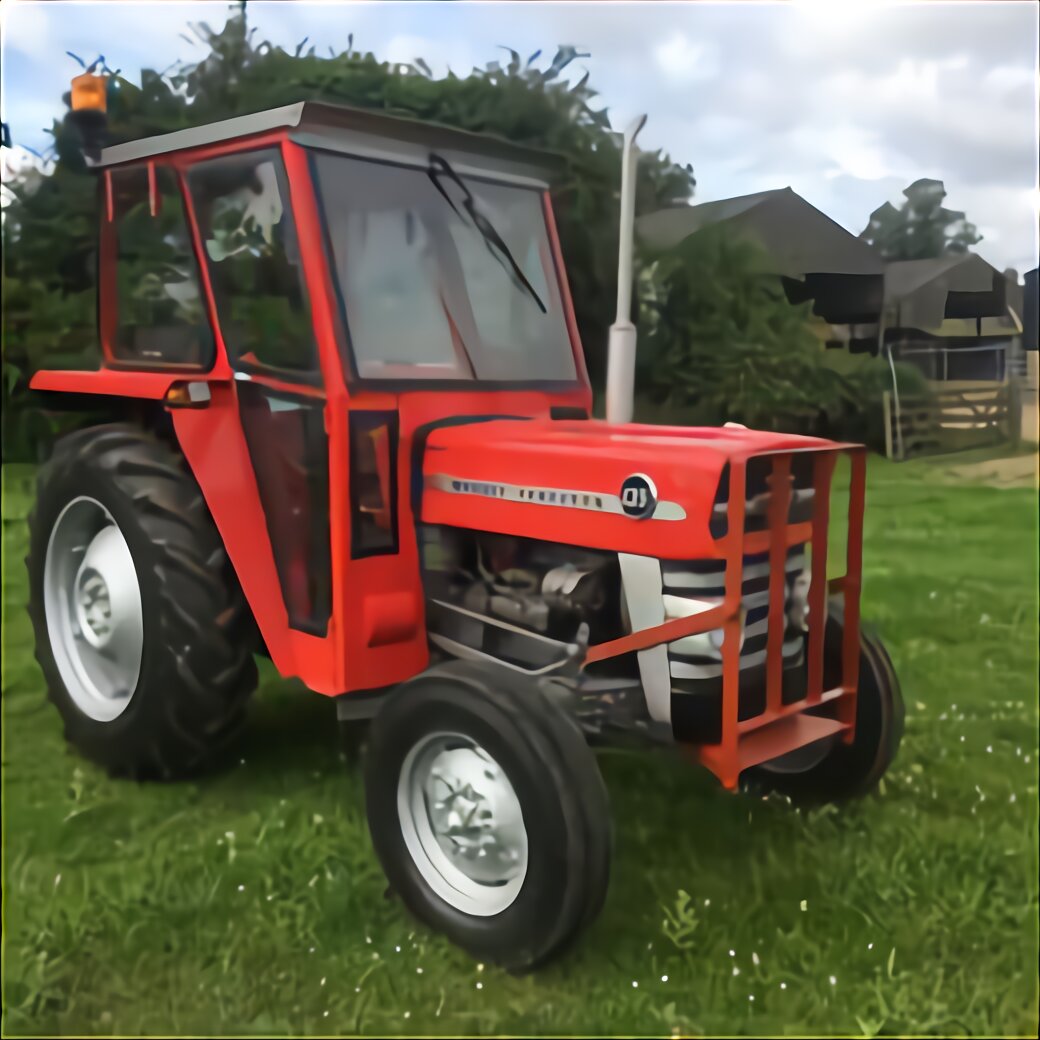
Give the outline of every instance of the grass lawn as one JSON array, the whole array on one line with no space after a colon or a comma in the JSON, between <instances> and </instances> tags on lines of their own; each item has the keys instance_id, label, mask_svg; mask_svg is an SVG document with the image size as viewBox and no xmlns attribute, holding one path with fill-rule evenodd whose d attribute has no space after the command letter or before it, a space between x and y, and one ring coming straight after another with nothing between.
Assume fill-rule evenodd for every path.
<instances>
[{"instance_id":1,"label":"grass lawn","mask_svg":"<svg viewBox=\"0 0 1040 1040\"><path fill-rule=\"evenodd\" d=\"M907 699L907 727L901 754L880 793L847 808L800 813L781 800L731 796L671 754L602 753L618 835L612 887L604 913L569 958L532 977L514 978L478 964L412 922L386 890L368 840L360 782L339 757L333 705L264 670L245 738L228 771L202 782L155 786L113 781L67 749L32 654L23 562L31 469L8 467L3 516L3 989L5 1034L272 1033L470 1034L713 1033L757 1035L819 1033L1035 1034L1037 1018L1037 515L1034 489L950 483L936 462L889 463L871 458L865 558L865 612L886 638Z\"/></svg>"}]
</instances>

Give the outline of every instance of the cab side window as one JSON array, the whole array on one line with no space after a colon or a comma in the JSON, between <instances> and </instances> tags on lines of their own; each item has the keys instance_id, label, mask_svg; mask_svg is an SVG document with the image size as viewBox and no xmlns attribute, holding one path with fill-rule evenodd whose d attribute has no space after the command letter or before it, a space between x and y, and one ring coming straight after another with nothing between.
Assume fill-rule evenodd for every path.
<instances>
[{"instance_id":1,"label":"cab side window","mask_svg":"<svg viewBox=\"0 0 1040 1040\"><path fill-rule=\"evenodd\" d=\"M231 362L238 368L277 370L302 379L317 375L318 365L296 231L289 206L285 172L278 150L265 150L202 162L189 171L189 182L200 227L223 336Z\"/></svg>"},{"instance_id":2,"label":"cab side window","mask_svg":"<svg viewBox=\"0 0 1040 1040\"><path fill-rule=\"evenodd\" d=\"M113 356L120 361L138 364L204 366L212 362L213 341L200 290L198 273L177 178L169 168L158 166L154 169L154 192L150 186L147 165L111 171L115 255L116 307L110 342Z\"/></svg>"}]
</instances>

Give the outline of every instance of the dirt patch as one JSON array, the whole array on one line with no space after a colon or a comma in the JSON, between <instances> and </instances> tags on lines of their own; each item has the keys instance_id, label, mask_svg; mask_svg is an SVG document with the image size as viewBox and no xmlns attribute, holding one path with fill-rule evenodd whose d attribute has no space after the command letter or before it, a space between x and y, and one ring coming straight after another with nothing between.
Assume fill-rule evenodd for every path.
<instances>
[{"instance_id":1,"label":"dirt patch","mask_svg":"<svg viewBox=\"0 0 1040 1040\"><path fill-rule=\"evenodd\" d=\"M962 481L985 484L989 486L1004 488L1040 487L1040 471L1038 471L1038 455L1033 453L948 466L944 467L943 477L958 482Z\"/></svg>"}]
</instances>

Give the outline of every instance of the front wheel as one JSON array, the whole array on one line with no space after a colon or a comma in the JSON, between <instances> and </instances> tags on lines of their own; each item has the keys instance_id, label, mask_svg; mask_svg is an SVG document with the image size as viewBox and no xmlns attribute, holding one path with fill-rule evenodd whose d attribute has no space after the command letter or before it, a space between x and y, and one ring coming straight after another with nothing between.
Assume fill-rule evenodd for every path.
<instances>
[{"instance_id":1,"label":"front wheel","mask_svg":"<svg viewBox=\"0 0 1040 1040\"><path fill-rule=\"evenodd\" d=\"M850 745L832 737L809 745L750 770L747 779L750 787L774 790L802 801L838 801L866 794L875 788L894 759L903 735L905 709L899 682L886 649L877 635L861 629L859 674L854 738ZM824 656L825 684L829 687L840 683L844 620L840 605L835 604L830 609L825 635ZM820 713L833 711L832 707L823 707Z\"/></svg>"},{"instance_id":2,"label":"front wheel","mask_svg":"<svg viewBox=\"0 0 1040 1040\"><path fill-rule=\"evenodd\" d=\"M499 666L455 661L433 668L398 688L373 721L366 757L368 819L373 843L390 884L413 914L477 957L493 961L514 972L532 970L563 950L594 917L603 904L609 875L611 828L607 795L594 758L574 720L533 682Z\"/></svg>"}]
</instances>

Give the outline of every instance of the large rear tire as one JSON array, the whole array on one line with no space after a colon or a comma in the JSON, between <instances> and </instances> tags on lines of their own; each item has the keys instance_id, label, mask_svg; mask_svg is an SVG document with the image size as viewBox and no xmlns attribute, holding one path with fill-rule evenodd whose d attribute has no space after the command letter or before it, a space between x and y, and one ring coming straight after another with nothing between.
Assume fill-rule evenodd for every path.
<instances>
[{"instance_id":1,"label":"large rear tire","mask_svg":"<svg viewBox=\"0 0 1040 1040\"><path fill-rule=\"evenodd\" d=\"M612 834L607 793L594 758L573 718L533 681L499 666L461 661L438 665L398 688L373 720L365 763L369 828L375 848L391 886L414 915L481 960L493 961L514 972L530 971L562 952L600 911L607 891Z\"/></svg>"},{"instance_id":2,"label":"large rear tire","mask_svg":"<svg viewBox=\"0 0 1040 1040\"><path fill-rule=\"evenodd\" d=\"M29 520L29 611L35 632L36 652L51 698L64 720L66 738L83 754L115 774L144 778L168 778L193 773L209 765L237 732L243 720L245 701L256 684L252 621L219 536L197 486L178 454L139 427L120 424L85 429L62 439L38 474L36 503Z\"/></svg>"}]
</instances>

